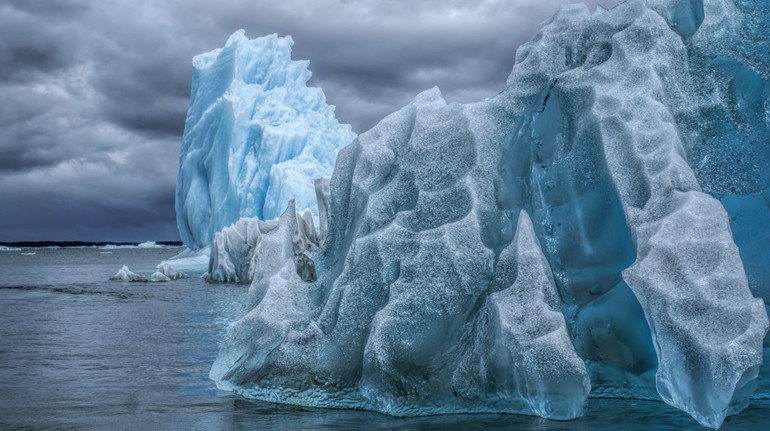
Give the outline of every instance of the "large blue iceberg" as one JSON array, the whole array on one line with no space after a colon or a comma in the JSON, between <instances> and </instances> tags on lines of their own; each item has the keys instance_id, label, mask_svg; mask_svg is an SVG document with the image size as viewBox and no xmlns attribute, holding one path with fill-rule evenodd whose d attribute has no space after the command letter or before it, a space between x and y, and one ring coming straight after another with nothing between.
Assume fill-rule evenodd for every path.
<instances>
[{"instance_id":1,"label":"large blue iceberg","mask_svg":"<svg viewBox=\"0 0 770 431\"><path fill-rule=\"evenodd\" d=\"M519 51L505 90L491 99L471 104L446 103L437 87L426 91L339 151L330 185L315 183L317 201L329 214L320 233L292 201L277 221L243 220L218 233L216 263L221 279L251 280L244 316L230 326L210 375L221 388L254 398L300 405L370 409L400 416L458 412L515 412L565 420L582 415L588 396L660 399L684 411L705 426L718 428L726 416L743 410L752 396L769 397L770 387L758 384L768 324L766 300L770 300L770 93L768 89L770 6L762 0L631 0L608 10L577 5L562 7Z\"/></svg>"},{"instance_id":2,"label":"large blue iceberg","mask_svg":"<svg viewBox=\"0 0 770 431\"><path fill-rule=\"evenodd\" d=\"M340 125L334 115L334 107L327 105L322 89L306 87L310 74L307 61L292 61L291 56L292 38L272 36L249 40L241 29L230 37L224 47L195 57L193 61L193 84L181 150L176 199L177 224L184 244L193 251L211 245L214 233L244 217L257 217L266 220L278 217L291 199L295 199L298 210L310 209L316 215L313 179L331 175L337 151L356 138L349 125Z\"/></svg>"}]
</instances>

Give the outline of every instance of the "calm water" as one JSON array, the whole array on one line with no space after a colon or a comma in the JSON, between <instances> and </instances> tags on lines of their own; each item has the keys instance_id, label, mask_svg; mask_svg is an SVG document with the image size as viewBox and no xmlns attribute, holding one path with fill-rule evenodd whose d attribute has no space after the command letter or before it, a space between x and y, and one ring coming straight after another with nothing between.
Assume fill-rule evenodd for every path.
<instances>
[{"instance_id":1,"label":"calm water","mask_svg":"<svg viewBox=\"0 0 770 431\"><path fill-rule=\"evenodd\" d=\"M208 284L196 278L165 283L128 283L107 281L124 263L136 272L149 274L159 261L180 252L179 248L107 250L93 249L25 249L21 251L0 251L0 429L198 429L207 430L314 429L485 430L635 430L672 430L701 429L692 419L662 403L620 400L590 400L587 416L570 422L558 422L520 415L453 415L405 419L394 418L370 412L299 408L246 400L218 390L208 378L209 368L215 357L224 328L238 315L246 290L245 286ZM722 430L770 429L770 401L757 401L739 416L728 419Z\"/></svg>"}]
</instances>

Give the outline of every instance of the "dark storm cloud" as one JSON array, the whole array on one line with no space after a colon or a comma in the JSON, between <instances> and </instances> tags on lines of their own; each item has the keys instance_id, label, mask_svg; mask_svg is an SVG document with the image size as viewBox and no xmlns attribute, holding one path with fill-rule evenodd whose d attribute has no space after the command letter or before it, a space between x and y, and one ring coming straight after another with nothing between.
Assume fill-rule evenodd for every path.
<instances>
[{"instance_id":1,"label":"dark storm cloud","mask_svg":"<svg viewBox=\"0 0 770 431\"><path fill-rule=\"evenodd\" d=\"M513 64L516 47L531 37L538 24L567 0L468 1L392 1L320 0L311 2L294 0L274 1L239 0L214 2L198 0L71 1L7 0L0 3L0 202L0 241L51 239L125 240L166 239L175 238L173 199L179 147L190 92L191 56L222 46L229 34L242 27L250 38L272 33L294 36L294 59L309 59L313 77L309 84L322 87L330 104L336 105L338 118L360 134L382 118L410 101L419 92L438 84L448 101L475 101L499 93ZM618 1L602 1L606 7Z\"/></svg>"},{"instance_id":2,"label":"dark storm cloud","mask_svg":"<svg viewBox=\"0 0 770 431\"><path fill-rule=\"evenodd\" d=\"M21 81L35 79L42 73L46 73L69 66L77 61L78 46L73 37L68 37L68 33L76 30L52 21L49 25L39 27L39 17L27 11L4 5L0 5L0 13L2 25L0 43L0 80L4 81L13 80Z\"/></svg>"}]
</instances>

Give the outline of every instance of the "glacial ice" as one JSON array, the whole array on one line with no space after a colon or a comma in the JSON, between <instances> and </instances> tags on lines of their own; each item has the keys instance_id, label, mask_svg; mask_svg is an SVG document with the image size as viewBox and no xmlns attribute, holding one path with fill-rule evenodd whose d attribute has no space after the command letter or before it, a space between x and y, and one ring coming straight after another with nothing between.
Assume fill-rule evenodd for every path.
<instances>
[{"instance_id":1,"label":"glacial ice","mask_svg":"<svg viewBox=\"0 0 770 431\"><path fill-rule=\"evenodd\" d=\"M299 405L369 409L397 415L473 412L515 412L565 420L582 415L587 396L660 399L684 411L704 426L718 428L726 416L743 410L752 395L770 396L770 389L757 386L768 322L765 302L770 301L767 243L770 236L770 93L767 89L770 6L761 0L634 0L592 13L583 5L563 6L518 52L505 89L496 97L474 104L446 103L437 87L426 91L339 151L329 187L329 205L319 203L320 236L317 248L296 246L316 232L311 217L298 216L292 203L268 231L260 220L242 220L222 232L217 259L222 279L251 280L243 317L230 326L210 374L220 388L250 397ZM314 277L300 277L300 257L314 269Z\"/></svg>"},{"instance_id":2,"label":"glacial ice","mask_svg":"<svg viewBox=\"0 0 770 431\"><path fill-rule=\"evenodd\" d=\"M193 61L193 85L181 150L176 199L177 224L184 244L193 251L210 245L216 232L244 217L257 217L262 220L277 218L286 207L290 199L294 199L299 211L309 209L316 215L313 179L331 176L336 152L356 138L349 126L339 124L334 115L334 107L327 105L321 88L307 88L306 83L311 75L307 61L291 61L292 38L273 35L249 40L241 29L230 36L224 47L195 57Z\"/></svg>"}]
</instances>

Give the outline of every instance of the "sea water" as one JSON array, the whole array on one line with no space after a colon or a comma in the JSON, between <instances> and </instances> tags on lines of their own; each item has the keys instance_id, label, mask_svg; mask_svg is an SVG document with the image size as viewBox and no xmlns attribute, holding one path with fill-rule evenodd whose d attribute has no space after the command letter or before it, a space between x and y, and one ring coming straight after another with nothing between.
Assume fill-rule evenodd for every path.
<instances>
[{"instance_id":1,"label":"sea water","mask_svg":"<svg viewBox=\"0 0 770 431\"><path fill-rule=\"evenodd\" d=\"M395 418L372 412L302 408L244 399L219 390L207 376L226 326L238 317L248 286L230 284L209 284L197 277L163 283L127 283L107 280L124 264L135 272L149 275L160 261L176 255L182 249L169 247L152 249L44 248L0 251L0 429L199 429L203 430L322 429L425 430L461 429L484 430L675 430L702 429L691 417L660 402L632 400L590 399L586 416L566 423L519 415L449 415L415 418ZM754 401L746 411L725 421L722 430L753 430L770 428L770 400Z\"/></svg>"}]
</instances>

